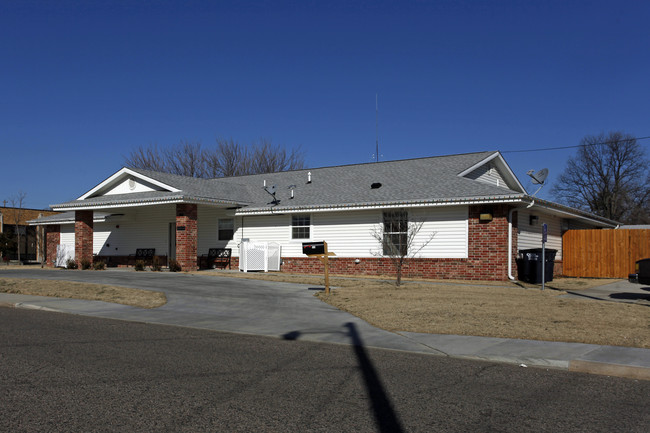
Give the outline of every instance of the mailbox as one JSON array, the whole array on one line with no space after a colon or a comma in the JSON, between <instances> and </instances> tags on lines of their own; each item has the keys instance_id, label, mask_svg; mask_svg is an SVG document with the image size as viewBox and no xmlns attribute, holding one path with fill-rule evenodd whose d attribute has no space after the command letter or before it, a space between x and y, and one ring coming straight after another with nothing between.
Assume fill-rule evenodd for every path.
<instances>
[{"instance_id":1,"label":"mailbox","mask_svg":"<svg viewBox=\"0 0 650 433\"><path fill-rule=\"evenodd\" d=\"M302 244L303 254L310 255L320 255L325 254L325 242L324 241L320 242L303 242Z\"/></svg>"}]
</instances>

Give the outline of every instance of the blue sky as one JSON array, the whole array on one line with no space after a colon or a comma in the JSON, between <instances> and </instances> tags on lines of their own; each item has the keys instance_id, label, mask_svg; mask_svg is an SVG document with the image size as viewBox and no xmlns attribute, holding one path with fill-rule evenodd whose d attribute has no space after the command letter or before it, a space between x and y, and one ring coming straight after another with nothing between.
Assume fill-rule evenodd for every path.
<instances>
[{"instance_id":1,"label":"blue sky","mask_svg":"<svg viewBox=\"0 0 650 433\"><path fill-rule=\"evenodd\" d=\"M523 185L534 191L525 173L530 169L550 168L550 185L575 150L511 153L506 151L577 145L583 136L618 129L637 136L650 136L649 108L650 80L650 2L644 1L326 1L0 1L0 159L0 201L24 190L27 207L39 208L76 198L122 167L125 155L142 144L171 145L187 139L210 147L217 137L232 138L246 144L263 136L288 147L302 146L309 167L371 162L375 151L375 94L379 95L380 161L500 149ZM539 195L550 199L548 185ZM640 142L648 152L650 139Z\"/></svg>"}]
</instances>

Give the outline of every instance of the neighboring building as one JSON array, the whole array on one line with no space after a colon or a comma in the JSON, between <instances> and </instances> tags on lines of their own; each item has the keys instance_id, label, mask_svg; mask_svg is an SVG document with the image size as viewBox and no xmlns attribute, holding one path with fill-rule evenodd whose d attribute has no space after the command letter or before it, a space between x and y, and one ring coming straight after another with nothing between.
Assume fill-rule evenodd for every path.
<instances>
[{"instance_id":1,"label":"neighboring building","mask_svg":"<svg viewBox=\"0 0 650 433\"><path fill-rule=\"evenodd\" d=\"M548 248L558 249L556 273L561 273L562 233L570 228L612 228L618 223L578 210L532 197L528 194L498 151L299 170L275 173L214 179L199 179L137 169L123 168L74 201L53 205L53 209L68 213L33 221L46 227L49 251L54 252L60 243L75 249L75 258L91 260L97 254L112 264L120 264L138 248L155 248L158 255L176 259L185 271L197 268L197 256L207 253L209 248L231 247L236 266L242 239L281 244L282 270L293 272L321 272L320 260L302 255L302 242L325 240L336 255L330 262L331 272L346 274L389 274L393 272L389 259L381 257L381 246L372 235L372 230L383 230L385 217L398 215L401 220L424 220L419 237L423 240L435 232L433 239L405 269L405 276L494 280L504 280L516 274L514 263L518 250L541 246L541 224L548 224ZM274 196L264 189L276 186Z\"/></svg>"},{"instance_id":2,"label":"neighboring building","mask_svg":"<svg viewBox=\"0 0 650 433\"><path fill-rule=\"evenodd\" d=\"M51 211L9 207L0 207L0 232L15 241L17 228L20 233L20 255L21 261L40 261L42 258L40 252L45 250L39 247L40 243L43 242L42 229L29 225L28 221L33 220L40 217L54 215L60 213ZM3 257L12 260L17 260L18 256L18 248L14 248Z\"/></svg>"}]
</instances>

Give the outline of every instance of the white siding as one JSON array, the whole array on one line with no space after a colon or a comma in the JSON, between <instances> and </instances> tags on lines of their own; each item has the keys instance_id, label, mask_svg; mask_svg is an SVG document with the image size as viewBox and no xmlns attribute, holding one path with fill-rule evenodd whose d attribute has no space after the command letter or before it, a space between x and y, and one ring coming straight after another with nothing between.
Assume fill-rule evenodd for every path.
<instances>
[{"instance_id":1,"label":"white siding","mask_svg":"<svg viewBox=\"0 0 650 433\"><path fill-rule=\"evenodd\" d=\"M434 236L430 243L426 245L418 255L418 257L431 258L468 258L468 214L469 210L467 206L455 206L449 207L433 208L409 211L410 218L425 221L414 242L414 247L419 248L434 232Z\"/></svg>"},{"instance_id":2,"label":"white siding","mask_svg":"<svg viewBox=\"0 0 650 433\"><path fill-rule=\"evenodd\" d=\"M546 248L557 250L556 259L562 259L562 218L536 212L534 208L518 211L518 250L537 248L541 248L542 244L542 224L546 223L548 227ZM538 216L538 222L534 225L530 225L530 215Z\"/></svg>"},{"instance_id":3,"label":"white siding","mask_svg":"<svg viewBox=\"0 0 650 433\"><path fill-rule=\"evenodd\" d=\"M231 248L233 256L238 256L238 245L240 242L240 238L238 235L239 224L242 218L234 216L234 211L221 208L198 206L198 255L207 254L210 248ZM234 233L233 240L229 241L218 241L218 220L223 218L234 219Z\"/></svg>"},{"instance_id":4,"label":"white siding","mask_svg":"<svg viewBox=\"0 0 650 433\"><path fill-rule=\"evenodd\" d=\"M327 241L329 250L341 257L372 257L381 250L379 243L372 235L373 228L382 229L382 210L372 210L369 211L311 213L311 222L310 239L291 239L291 215L263 216L244 217L244 226L242 231L241 218L237 218L235 239L238 244L241 238L247 238L253 241L277 242L282 246L282 257L302 257L302 241ZM431 233L436 232L433 240L420 252L419 257L436 258L466 258L468 254L468 229L467 222L468 210L467 206L456 206L413 210L409 210L410 218L422 218L424 224L415 242L416 248L428 239Z\"/></svg>"},{"instance_id":5,"label":"white siding","mask_svg":"<svg viewBox=\"0 0 650 433\"><path fill-rule=\"evenodd\" d=\"M282 246L282 257L302 257L302 241L327 241L330 250L341 257L372 257L381 250L379 243L372 235L373 228L382 229L382 210L311 213L310 239L291 239L291 214L259 216L234 217L234 211L221 208L198 206L198 255L207 254L209 248L232 248L234 257L239 256L239 245L243 237L253 241L276 242ZM175 222L175 205L163 205L125 209L123 218L94 224L93 253L101 255L132 255L137 248L155 248L158 255L168 255L169 224ZM424 224L415 241L415 248L420 246L435 232L433 239L423 248L418 257L435 258L467 258L468 244L468 206L452 206L409 210L409 219L423 220ZM218 241L218 222L220 218L234 218L234 238L230 242ZM61 225L61 242L74 246L74 225Z\"/></svg>"},{"instance_id":6,"label":"white siding","mask_svg":"<svg viewBox=\"0 0 650 433\"><path fill-rule=\"evenodd\" d=\"M69 246L73 249L75 246L75 239L74 224L66 224L60 226L60 244Z\"/></svg>"},{"instance_id":7,"label":"white siding","mask_svg":"<svg viewBox=\"0 0 650 433\"><path fill-rule=\"evenodd\" d=\"M164 205L160 206L146 206L124 210L125 216L118 221L101 223L95 223L94 232L93 252L102 255L112 255L125 256L135 253L136 248L155 248L157 255L169 255L168 249L169 235L169 223L175 222L175 205Z\"/></svg>"},{"instance_id":8,"label":"white siding","mask_svg":"<svg viewBox=\"0 0 650 433\"><path fill-rule=\"evenodd\" d=\"M490 163L485 164L478 168L467 174L466 177L471 179L486 183L505 188L507 188L507 185L503 177L500 172L492 161L488 162Z\"/></svg>"},{"instance_id":9,"label":"white siding","mask_svg":"<svg viewBox=\"0 0 650 433\"><path fill-rule=\"evenodd\" d=\"M105 246L111 234L111 228L115 226L115 224L104 222L101 223L94 223L93 230L93 254L103 254L108 255L110 248L106 247ZM105 251L101 250L105 249Z\"/></svg>"},{"instance_id":10,"label":"white siding","mask_svg":"<svg viewBox=\"0 0 650 433\"><path fill-rule=\"evenodd\" d=\"M372 257L372 252L379 250L378 241L370 235L375 226L381 227L382 215L380 211L359 211L355 212L333 212L316 214L312 214L312 240L325 240L328 244L328 249L341 257ZM296 252L298 256L302 256L301 242L299 240Z\"/></svg>"},{"instance_id":11,"label":"white siding","mask_svg":"<svg viewBox=\"0 0 650 433\"><path fill-rule=\"evenodd\" d=\"M146 192L158 190L162 190L160 188L145 182L140 179L133 179L132 182L128 179L126 179L117 185L113 188L105 192L103 195L110 195L131 193Z\"/></svg>"},{"instance_id":12,"label":"white siding","mask_svg":"<svg viewBox=\"0 0 650 433\"><path fill-rule=\"evenodd\" d=\"M291 256L302 255L301 249L298 253L295 245L290 242L291 230L290 231L291 215L285 214L283 215L255 216L237 217L235 220L235 232L233 244L239 244L242 239L248 239L252 241L269 242L276 242L280 244L282 248L282 256ZM239 248L233 248L233 255L239 255Z\"/></svg>"}]
</instances>

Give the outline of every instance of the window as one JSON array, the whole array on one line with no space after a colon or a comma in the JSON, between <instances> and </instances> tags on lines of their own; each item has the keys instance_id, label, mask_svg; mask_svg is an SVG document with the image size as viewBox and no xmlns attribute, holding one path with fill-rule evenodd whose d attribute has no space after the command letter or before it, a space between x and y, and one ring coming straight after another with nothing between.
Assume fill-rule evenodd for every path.
<instances>
[{"instance_id":1,"label":"window","mask_svg":"<svg viewBox=\"0 0 650 433\"><path fill-rule=\"evenodd\" d=\"M310 239L310 215L292 215L292 239Z\"/></svg>"},{"instance_id":2,"label":"window","mask_svg":"<svg viewBox=\"0 0 650 433\"><path fill-rule=\"evenodd\" d=\"M223 241L228 241L233 239L234 235L234 219L218 219L218 240Z\"/></svg>"},{"instance_id":3,"label":"window","mask_svg":"<svg viewBox=\"0 0 650 433\"><path fill-rule=\"evenodd\" d=\"M388 211L383 213L384 232L383 243L383 254L387 256L406 256L408 252L408 212L404 211Z\"/></svg>"}]
</instances>

